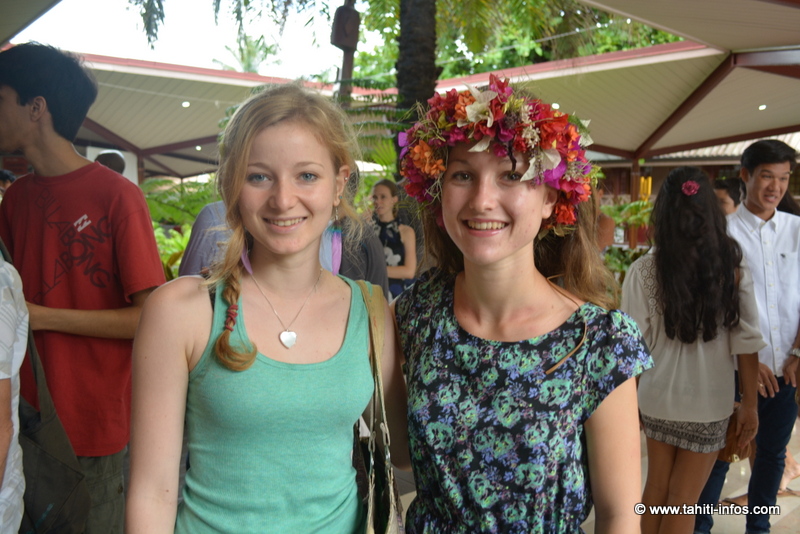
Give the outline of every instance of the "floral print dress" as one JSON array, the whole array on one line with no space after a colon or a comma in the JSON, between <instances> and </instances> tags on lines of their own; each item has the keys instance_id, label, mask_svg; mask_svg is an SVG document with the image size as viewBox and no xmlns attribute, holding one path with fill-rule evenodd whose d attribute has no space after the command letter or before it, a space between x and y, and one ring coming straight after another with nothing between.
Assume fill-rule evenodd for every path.
<instances>
[{"instance_id":1,"label":"floral print dress","mask_svg":"<svg viewBox=\"0 0 800 534\"><path fill-rule=\"evenodd\" d=\"M519 342L497 342L474 337L459 326L453 310L454 276L434 269L424 273L413 287L401 295L396 304L396 316L402 347L408 362L409 440L417 494L406 515L407 533L577 533L592 508L584 423L613 389L653 365L636 323L621 311L608 311L588 303L581 306L564 324L547 334Z\"/></svg>"}]
</instances>

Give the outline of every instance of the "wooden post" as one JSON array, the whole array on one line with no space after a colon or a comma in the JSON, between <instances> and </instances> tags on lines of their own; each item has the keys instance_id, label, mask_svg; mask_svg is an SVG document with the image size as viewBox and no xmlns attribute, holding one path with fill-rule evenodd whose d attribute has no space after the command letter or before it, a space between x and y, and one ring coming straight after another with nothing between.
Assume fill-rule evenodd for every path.
<instances>
[{"instance_id":1,"label":"wooden post","mask_svg":"<svg viewBox=\"0 0 800 534\"><path fill-rule=\"evenodd\" d=\"M354 53L357 47L360 22L360 16L354 6L356 0L345 0L345 4L337 8L334 17L331 38L331 44L343 50L343 63L339 78L340 83L339 92L340 105L344 108L350 107L350 97L352 90L350 80L353 74Z\"/></svg>"}]
</instances>

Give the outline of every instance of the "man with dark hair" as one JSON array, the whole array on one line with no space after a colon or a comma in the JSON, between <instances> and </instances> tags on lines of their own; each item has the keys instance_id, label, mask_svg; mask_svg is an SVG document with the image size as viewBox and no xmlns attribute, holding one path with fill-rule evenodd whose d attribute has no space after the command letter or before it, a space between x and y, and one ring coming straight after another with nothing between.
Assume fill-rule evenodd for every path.
<instances>
[{"instance_id":1,"label":"man with dark hair","mask_svg":"<svg viewBox=\"0 0 800 534\"><path fill-rule=\"evenodd\" d=\"M32 325L55 406L86 475L93 504L85 533L122 533L124 518L122 459L129 438L132 340L146 296L165 280L148 211L141 189L116 173L77 154L72 143L97 93L94 81L77 57L31 42L0 53L0 151L23 153L35 172L19 178L0 204L0 233L22 277ZM22 365L22 396L36 405L35 385L29 365Z\"/></svg>"},{"instance_id":2,"label":"man with dark hair","mask_svg":"<svg viewBox=\"0 0 800 534\"><path fill-rule=\"evenodd\" d=\"M800 217L778 211L777 207L786 193L797 155L793 148L778 140L763 140L751 144L742 154L740 175L748 194L735 212L728 216L728 233L740 243L744 258L752 274L758 308L761 333L768 346L759 352L758 403L759 427L755 440L756 454L748 489L749 512L746 519L746 533L751 534L770 533L770 516L766 507L774 505L783 473L786 447L790 440L798 409L794 399L797 384L796 374L800 359L800 229ZM716 505L730 464L717 461L698 503ZM714 521L709 514L697 514L695 533L709 533Z\"/></svg>"},{"instance_id":3,"label":"man with dark hair","mask_svg":"<svg viewBox=\"0 0 800 534\"><path fill-rule=\"evenodd\" d=\"M81 62L76 56L64 53L53 47L41 45L37 43L26 43L12 48L4 52L0 64L0 86L6 86L17 94L18 103L22 106L30 104L38 97L47 101L55 133L71 143L75 140L77 133L97 95L97 85L91 73L83 68Z\"/></svg>"},{"instance_id":4,"label":"man with dark hair","mask_svg":"<svg viewBox=\"0 0 800 534\"><path fill-rule=\"evenodd\" d=\"M741 202L744 185L740 178L725 178L721 179L716 179L713 183L715 193L719 200L720 206L724 213L728 215L735 212Z\"/></svg>"},{"instance_id":5,"label":"man with dark hair","mask_svg":"<svg viewBox=\"0 0 800 534\"><path fill-rule=\"evenodd\" d=\"M123 174L125 170L125 159L119 152L112 150L104 151L97 155L95 161L103 165L120 174Z\"/></svg>"}]
</instances>

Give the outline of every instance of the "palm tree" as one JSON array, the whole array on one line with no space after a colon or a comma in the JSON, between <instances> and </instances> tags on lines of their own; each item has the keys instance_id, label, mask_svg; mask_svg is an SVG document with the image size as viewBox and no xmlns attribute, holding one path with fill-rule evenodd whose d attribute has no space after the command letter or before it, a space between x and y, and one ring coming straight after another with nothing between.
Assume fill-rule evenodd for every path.
<instances>
[{"instance_id":1,"label":"palm tree","mask_svg":"<svg viewBox=\"0 0 800 534\"><path fill-rule=\"evenodd\" d=\"M397 79L398 107L402 109L410 109L418 102L424 102L434 94L436 85L441 69L435 65L436 53L436 0L400 0L399 12L400 28L398 39Z\"/></svg>"},{"instance_id":2,"label":"palm tree","mask_svg":"<svg viewBox=\"0 0 800 534\"><path fill-rule=\"evenodd\" d=\"M212 60L225 70L244 72L258 73L260 67L269 60L270 56L277 55L278 48L276 44L269 45L265 44L264 35L256 39L246 34L240 33L237 40L237 48L235 49L229 46L224 47L236 61L236 65L230 65L218 59ZM269 62L275 63L276 59Z\"/></svg>"}]
</instances>

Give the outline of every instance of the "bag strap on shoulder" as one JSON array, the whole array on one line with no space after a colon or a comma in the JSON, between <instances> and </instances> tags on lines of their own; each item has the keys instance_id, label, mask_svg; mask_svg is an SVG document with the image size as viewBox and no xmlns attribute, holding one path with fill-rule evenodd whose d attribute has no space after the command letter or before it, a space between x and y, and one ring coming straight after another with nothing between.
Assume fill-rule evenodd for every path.
<instances>
[{"instance_id":1,"label":"bag strap on shoulder","mask_svg":"<svg viewBox=\"0 0 800 534\"><path fill-rule=\"evenodd\" d=\"M379 430L382 435L385 454L389 462L389 450L390 438L388 429L384 399L384 393L381 362L385 336L385 318L386 302L382 291L375 290L375 286L367 285L363 280L356 281L361 290L368 313L370 336L370 360L375 388L374 390L372 416L370 423L370 450L374 452L374 438Z\"/></svg>"}]
</instances>

